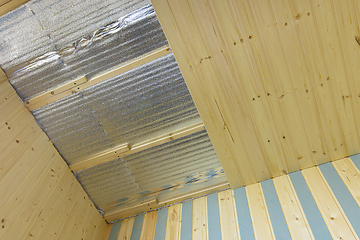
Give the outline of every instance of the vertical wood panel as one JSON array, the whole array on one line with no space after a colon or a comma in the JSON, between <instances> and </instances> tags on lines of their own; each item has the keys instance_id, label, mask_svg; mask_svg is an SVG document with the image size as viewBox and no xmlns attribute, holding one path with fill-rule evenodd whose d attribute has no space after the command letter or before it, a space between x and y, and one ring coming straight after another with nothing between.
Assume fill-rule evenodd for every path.
<instances>
[{"instance_id":1,"label":"vertical wood panel","mask_svg":"<svg viewBox=\"0 0 360 240\"><path fill-rule=\"evenodd\" d=\"M245 187L247 197L249 205L249 208L254 230L255 239L275 239L274 233L270 219L265 201L260 183L256 183Z\"/></svg>"},{"instance_id":2,"label":"vertical wood panel","mask_svg":"<svg viewBox=\"0 0 360 240\"><path fill-rule=\"evenodd\" d=\"M153 211L145 214L141 233L140 240L153 240L155 235L156 223L157 219L158 211Z\"/></svg>"},{"instance_id":3,"label":"vertical wood panel","mask_svg":"<svg viewBox=\"0 0 360 240\"><path fill-rule=\"evenodd\" d=\"M300 240L305 239L314 239L312 232L307 220L295 191L288 176L282 176L273 179L274 184L276 191L278 195L280 204L292 239L296 240L296 239Z\"/></svg>"},{"instance_id":4,"label":"vertical wood panel","mask_svg":"<svg viewBox=\"0 0 360 240\"><path fill-rule=\"evenodd\" d=\"M342 238L345 239L359 239L354 231L345 214L341 208L339 204L327 183L318 168L314 167L302 171L302 173L318 207L320 212L323 217L326 224L333 238L338 239Z\"/></svg>"},{"instance_id":5,"label":"vertical wood panel","mask_svg":"<svg viewBox=\"0 0 360 240\"><path fill-rule=\"evenodd\" d=\"M192 237L193 239L204 240L208 240L208 228L207 207L207 199L206 197L202 197L193 200L193 220L192 218L193 228Z\"/></svg>"},{"instance_id":6,"label":"vertical wood panel","mask_svg":"<svg viewBox=\"0 0 360 240\"><path fill-rule=\"evenodd\" d=\"M222 239L230 239L228 240L236 239L240 239L240 236L238 224L236 210L234 197L233 190L229 190L223 191L218 193L219 205L220 222Z\"/></svg>"},{"instance_id":7,"label":"vertical wood panel","mask_svg":"<svg viewBox=\"0 0 360 240\"><path fill-rule=\"evenodd\" d=\"M360 208L347 188L334 168L331 163L326 163L318 166L321 172L329 186L330 186L331 190L339 203L345 214L350 223L359 237L360 233Z\"/></svg>"},{"instance_id":8,"label":"vertical wood panel","mask_svg":"<svg viewBox=\"0 0 360 240\"><path fill-rule=\"evenodd\" d=\"M136 217L130 217L132 218L128 218L122 221L121 227L119 232L117 240L130 240L133 226L135 218Z\"/></svg>"},{"instance_id":9,"label":"vertical wood panel","mask_svg":"<svg viewBox=\"0 0 360 240\"><path fill-rule=\"evenodd\" d=\"M181 224L181 212L182 204L175 204L177 205L170 206L168 209L166 225L165 238L165 240L180 240Z\"/></svg>"},{"instance_id":10,"label":"vertical wood panel","mask_svg":"<svg viewBox=\"0 0 360 240\"><path fill-rule=\"evenodd\" d=\"M346 158L344 159L332 162L332 164L341 178L344 183L354 198L360 208L360 171L351 160L350 158Z\"/></svg>"}]
</instances>

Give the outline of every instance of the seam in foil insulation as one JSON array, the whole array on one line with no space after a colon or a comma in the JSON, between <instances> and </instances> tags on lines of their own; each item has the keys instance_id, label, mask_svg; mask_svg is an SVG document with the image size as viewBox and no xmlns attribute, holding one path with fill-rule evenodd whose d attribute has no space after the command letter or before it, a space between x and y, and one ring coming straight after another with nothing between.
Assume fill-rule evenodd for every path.
<instances>
[{"instance_id":1,"label":"seam in foil insulation","mask_svg":"<svg viewBox=\"0 0 360 240\"><path fill-rule=\"evenodd\" d=\"M75 175L97 207L105 211L113 207L131 203L140 199L144 201L152 197L167 194L169 197L178 195L178 191L184 188L188 188L192 190L202 189L203 185L209 182L213 184L226 181L226 177L205 130L137 153L98 166L75 173ZM131 184L137 184L137 188L128 185ZM126 169L127 174L120 173ZM193 147L189 151L189 146Z\"/></svg>"}]
</instances>

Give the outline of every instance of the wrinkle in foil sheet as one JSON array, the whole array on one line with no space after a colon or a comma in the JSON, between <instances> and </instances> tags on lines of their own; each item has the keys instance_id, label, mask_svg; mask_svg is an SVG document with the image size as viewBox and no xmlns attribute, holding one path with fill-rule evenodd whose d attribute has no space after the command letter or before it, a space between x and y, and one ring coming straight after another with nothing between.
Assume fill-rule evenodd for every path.
<instances>
[{"instance_id":1,"label":"wrinkle in foil sheet","mask_svg":"<svg viewBox=\"0 0 360 240\"><path fill-rule=\"evenodd\" d=\"M152 6L147 5L91 33L58 50L51 51L10 68L5 68L6 73L9 77L9 81L15 88L21 98L25 101L39 94L59 86L80 77L85 76L89 79L96 75L109 70L125 62L168 44Z\"/></svg>"},{"instance_id":2,"label":"wrinkle in foil sheet","mask_svg":"<svg viewBox=\"0 0 360 240\"><path fill-rule=\"evenodd\" d=\"M2 57L0 60L1 67L6 70L20 63L27 61L50 51L58 50L84 36L136 10L152 3L147 0L104 0L100 1L86 0L34 0L28 2L16 9L0 17L0 33L2 37L0 41L0 54Z\"/></svg>"}]
</instances>

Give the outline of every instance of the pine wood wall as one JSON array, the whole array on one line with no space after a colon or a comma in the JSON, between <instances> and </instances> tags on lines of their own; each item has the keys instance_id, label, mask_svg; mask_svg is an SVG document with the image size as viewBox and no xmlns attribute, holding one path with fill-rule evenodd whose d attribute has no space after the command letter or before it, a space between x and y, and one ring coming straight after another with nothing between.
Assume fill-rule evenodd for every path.
<instances>
[{"instance_id":1,"label":"pine wood wall","mask_svg":"<svg viewBox=\"0 0 360 240\"><path fill-rule=\"evenodd\" d=\"M102 238L106 228L106 223L94 206L69 169L67 165L37 124L32 116L18 98L17 94L6 80L4 76L0 76L0 209L0 239L54 239L93 240Z\"/></svg>"},{"instance_id":2,"label":"pine wood wall","mask_svg":"<svg viewBox=\"0 0 360 240\"><path fill-rule=\"evenodd\" d=\"M113 240L169 240L194 240L271 239L359 239L360 233L360 155L351 157L307 169L233 190L227 190L191 201L178 204L114 223L109 236L104 239Z\"/></svg>"}]
</instances>

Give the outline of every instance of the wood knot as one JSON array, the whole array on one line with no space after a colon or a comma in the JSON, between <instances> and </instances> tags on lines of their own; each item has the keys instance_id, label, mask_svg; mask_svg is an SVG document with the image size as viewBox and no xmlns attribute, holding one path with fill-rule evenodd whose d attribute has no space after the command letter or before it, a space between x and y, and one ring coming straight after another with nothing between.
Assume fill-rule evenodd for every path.
<instances>
[{"instance_id":1,"label":"wood knot","mask_svg":"<svg viewBox=\"0 0 360 240\"><path fill-rule=\"evenodd\" d=\"M360 45L360 37L356 36L355 37L356 42Z\"/></svg>"}]
</instances>

